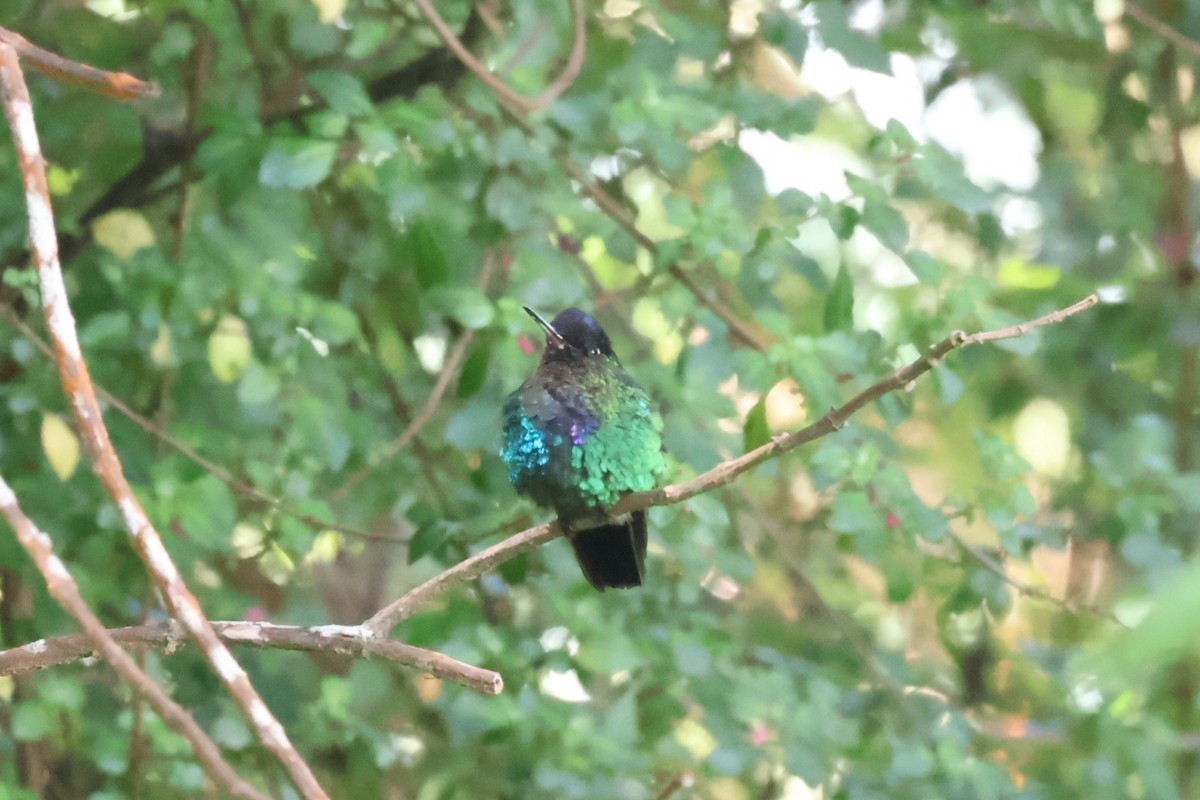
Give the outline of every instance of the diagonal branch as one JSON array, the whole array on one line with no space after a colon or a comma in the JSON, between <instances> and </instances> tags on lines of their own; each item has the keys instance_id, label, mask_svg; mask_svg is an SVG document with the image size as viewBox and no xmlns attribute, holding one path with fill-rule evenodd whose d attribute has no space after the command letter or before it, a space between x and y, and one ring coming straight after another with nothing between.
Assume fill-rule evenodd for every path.
<instances>
[{"instance_id":1,"label":"diagonal branch","mask_svg":"<svg viewBox=\"0 0 1200 800\"><path fill-rule=\"evenodd\" d=\"M559 167L600 209L630 235L640 246L656 257L661 253L657 242L648 236L639 228L633 215L615 199L595 180L593 176L581 167L559 146L551 146L550 151ZM746 345L761 352L769 351L771 344L735 313L721 302L712 291L704 289L678 261L670 261L666 267L669 273L701 303L726 324L733 336ZM531 139L536 139L537 133L527 121L509 109L505 109L507 118L515 124Z\"/></svg>"},{"instance_id":2,"label":"diagonal branch","mask_svg":"<svg viewBox=\"0 0 1200 800\"><path fill-rule=\"evenodd\" d=\"M998 330L966 334L959 330L935 345L924 355L859 393L846 403L830 411L814 423L794 433L780 435L754 450L719 464L692 480L649 491L627 495L608 512L612 517L655 506L672 505L730 483L757 465L839 430L852 415L873 401L891 392L904 388L936 366L949 352L975 344L1017 337L1037 328L1058 323L1098 304L1099 298L1094 294L1081 301L1023 324ZM363 625L381 638L417 609L456 584L475 577L512 558L556 538L562 532L555 521L528 529L474 555L413 589L372 616Z\"/></svg>"},{"instance_id":3,"label":"diagonal branch","mask_svg":"<svg viewBox=\"0 0 1200 800\"><path fill-rule=\"evenodd\" d=\"M79 341L59 261L57 236L32 105L16 51L10 45L0 42L0 91L15 145L25 190L31 244L47 326L54 344L62 384L71 404L85 445L93 458L94 469L120 511L133 544L172 613L198 643L208 661L239 706L259 738L283 763L301 793L308 798L328 798L310 768L293 746L284 729L255 690L246 673L213 630L124 475L121 462L109 438Z\"/></svg>"},{"instance_id":4,"label":"diagonal branch","mask_svg":"<svg viewBox=\"0 0 1200 800\"><path fill-rule=\"evenodd\" d=\"M345 479L337 489L330 494L330 501L336 502L345 496L347 492L377 469L401 453L433 418L437 411L443 398L458 376L475 333L475 329L468 329L462 333L447 357L425 404L400 435L375 462L361 468Z\"/></svg>"},{"instance_id":5,"label":"diagonal branch","mask_svg":"<svg viewBox=\"0 0 1200 800\"><path fill-rule=\"evenodd\" d=\"M1079 605L1066 598L1059 598L1044 588L1012 576L1000 561L969 542L956 532L950 530L949 535L964 552L1015 590L1019 595L1051 603L1073 614L1087 613L1125 628L1130 626L1113 613L1104 611L1093 606Z\"/></svg>"},{"instance_id":6,"label":"diagonal branch","mask_svg":"<svg viewBox=\"0 0 1200 800\"><path fill-rule=\"evenodd\" d=\"M1172 43L1194 55L1200 55L1200 43L1186 36L1156 16L1137 2L1128 2L1124 4L1125 14L1148 29L1153 31Z\"/></svg>"},{"instance_id":7,"label":"diagonal branch","mask_svg":"<svg viewBox=\"0 0 1200 800\"><path fill-rule=\"evenodd\" d=\"M53 79L86 87L117 99L127 100L156 96L161 92L157 84L143 81L127 73L105 71L82 63L71 61L34 45L20 35L0 27L0 44L11 46L25 63Z\"/></svg>"},{"instance_id":8,"label":"diagonal branch","mask_svg":"<svg viewBox=\"0 0 1200 800\"><path fill-rule=\"evenodd\" d=\"M84 628L86 636L73 636L84 650L98 651L131 686L139 696L145 697L162 719L188 741L205 771L232 796L252 800L267 800L267 796L255 789L237 774L222 757L218 748L187 711L172 700L160 686L125 652L84 600L74 579L54 550L50 537L38 528L22 510L15 495L4 479L0 475L0 513L14 530L20 543L33 559L45 579L50 593ZM30 652L46 650L35 646Z\"/></svg>"},{"instance_id":9,"label":"diagonal branch","mask_svg":"<svg viewBox=\"0 0 1200 800\"><path fill-rule=\"evenodd\" d=\"M440 15L430 0L415 0L417 5L450 51L491 89L503 103L523 113L539 110L549 105L571 85L581 70L586 52L586 20L583 0L571 0L574 23L574 42L566 65L560 75L542 92L532 99L516 92L478 60L458 38Z\"/></svg>"},{"instance_id":10,"label":"diagonal branch","mask_svg":"<svg viewBox=\"0 0 1200 800\"><path fill-rule=\"evenodd\" d=\"M503 691L503 679L498 673L459 661L442 653L392 640L382 640L364 636L361 627L333 625L306 627L247 621L212 621L217 632L226 643L265 649L330 652L353 657L375 656L417 668L440 678L465 685L483 694L496 695ZM77 661L92 656L98 649L91 639L77 634L40 640L23 646L0 651L0 675L15 675ZM120 645L132 648L160 648L169 653L186 642L186 634L175 620L107 630L107 634Z\"/></svg>"},{"instance_id":11,"label":"diagonal branch","mask_svg":"<svg viewBox=\"0 0 1200 800\"><path fill-rule=\"evenodd\" d=\"M476 333L476 329L467 329L462 333L449 353L423 407L412 419L400 435L376 461L358 470L345 479L338 488L331 493L330 501L335 502L343 498L349 490L408 447L435 415L444 397L457 380L466 358L467 353ZM495 251L489 250L484 256L477 280L478 287L486 292L497 261Z\"/></svg>"}]
</instances>

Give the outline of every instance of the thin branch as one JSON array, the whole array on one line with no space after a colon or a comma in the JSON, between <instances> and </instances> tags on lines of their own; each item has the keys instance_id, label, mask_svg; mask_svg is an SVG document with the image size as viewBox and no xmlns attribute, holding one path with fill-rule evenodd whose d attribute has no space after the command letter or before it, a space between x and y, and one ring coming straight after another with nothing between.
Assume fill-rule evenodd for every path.
<instances>
[{"instance_id":1,"label":"thin branch","mask_svg":"<svg viewBox=\"0 0 1200 800\"><path fill-rule=\"evenodd\" d=\"M689 773L685 772L676 772L667 782L659 792L655 795L654 800L668 800L679 790L687 785L691 785L693 776Z\"/></svg>"},{"instance_id":2,"label":"thin branch","mask_svg":"<svg viewBox=\"0 0 1200 800\"><path fill-rule=\"evenodd\" d=\"M160 89L157 84L143 81L127 73L105 71L82 63L71 61L34 45L19 34L0 27L0 44L5 44L13 48L23 61L40 72L58 81L82 86L117 99L128 100L160 95Z\"/></svg>"},{"instance_id":3,"label":"thin branch","mask_svg":"<svg viewBox=\"0 0 1200 800\"><path fill-rule=\"evenodd\" d=\"M1097 304L1098 296L1094 294L1077 303L1018 326L968 335L958 330L931 348L929 352L858 394L842 406L833 409L816 422L796 432L777 436L759 448L721 463L690 481L626 496L607 512L614 517L653 506L672 505L727 484L759 464L839 430L853 414L871 402L893 391L904 388L937 365L949 352L974 344L1019 336L1036 328L1060 322ZM377 636L382 637L421 606L460 582L473 578L514 557L554 539L562 532L555 521L528 529L482 551L418 586L379 611L363 624Z\"/></svg>"},{"instance_id":4,"label":"thin branch","mask_svg":"<svg viewBox=\"0 0 1200 800\"><path fill-rule=\"evenodd\" d=\"M158 684L120 647L82 597L78 585L60 558L55 554L50 537L38 528L22 510L15 494L0 474L0 513L14 530L20 543L33 559L44 578L51 594L84 628L86 636L74 636L86 650L97 650L132 687L138 696L145 698L163 720L188 741L204 769L214 781L234 797L267 800L267 796L255 789L237 774L222 757L218 748L187 711L172 700ZM25 649L37 652L37 646L29 645ZM0 43L0 58L7 47Z\"/></svg>"},{"instance_id":5,"label":"thin branch","mask_svg":"<svg viewBox=\"0 0 1200 800\"><path fill-rule=\"evenodd\" d=\"M587 172L581 167L560 147L551 147L550 151L562 171L581 188L586 195L608 216L622 228L642 247L656 257L659 253L658 244L637 227L636 219ZM761 352L770 350L770 343L765 340L734 312L723 304L714 294L701 287L679 263L673 261L667 265L667 269L699 302L710 310L726 324L732 334L746 345ZM519 115L509 111L507 117L532 139L538 135L531 125Z\"/></svg>"},{"instance_id":6,"label":"thin branch","mask_svg":"<svg viewBox=\"0 0 1200 800\"><path fill-rule=\"evenodd\" d=\"M333 625L306 627L242 621L213 621L212 626L226 643L264 649L329 652L359 658L375 656L416 668L446 680L462 684L483 694L496 695L503 691L503 680L499 673L461 662L442 653L392 640L379 640L366 635L361 627ZM16 675L78 661L92 656L97 648L86 636L68 635L40 640L23 646L0 651L0 675ZM132 648L157 648L170 653L186 642L186 634L175 620L107 630L107 634L120 645Z\"/></svg>"},{"instance_id":7,"label":"thin branch","mask_svg":"<svg viewBox=\"0 0 1200 800\"><path fill-rule=\"evenodd\" d=\"M440 15L430 0L415 0L417 5L450 51L472 72L478 76L496 95L501 102L522 113L527 113L545 108L566 90L573 82L581 70L586 52L586 20L583 0L571 0L574 23L574 42L566 65L560 75L551 82L544 91L532 99L516 92L478 60L460 40Z\"/></svg>"},{"instance_id":8,"label":"thin branch","mask_svg":"<svg viewBox=\"0 0 1200 800\"><path fill-rule=\"evenodd\" d=\"M532 550L558 537L562 532L557 522L550 522L525 530L467 558L413 589L372 616L362 625L376 636L382 638L400 622L412 615L414 611L456 584L475 578L518 555Z\"/></svg>"},{"instance_id":9,"label":"thin branch","mask_svg":"<svg viewBox=\"0 0 1200 800\"><path fill-rule=\"evenodd\" d=\"M461 335L448 355L425 404L400 435L374 463L368 464L350 475L330 496L331 502L336 502L344 497L357 484L395 457L407 447L421 430L432 420L445 394L456 379L465 359L467 351L474 337L475 329L468 329Z\"/></svg>"},{"instance_id":10,"label":"thin branch","mask_svg":"<svg viewBox=\"0 0 1200 800\"><path fill-rule=\"evenodd\" d=\"M1080 606L1064 598L1057 597L1044 588L1011 576L1002 563L981 549L971 544L952 530L948 534L962 550L984 567L999 577L1020 595L1050 603L1072 614L1086 613L1114 623L1124 628L1130 627L1115 615L1092 606Z\"/></svg>"},{"instance_id":11,"label":"thin branch","mask_svg":"<svg viewBox=\"0 0 1200 800\"><path fill-rule=\"evenodd\" d=\"M330 502L336 502L345 496L350 489L402 452L434 417L443 398L457 380L475 333L475 329L467 329L461 335L449 353L423 407L412 419L401 434L375 462L364 467L351 474L330 496ZM477 281L479 288L486 291L496 262L495 252L489 250L484 257Z\"/></svg>"},{"instance_id":12,"label":"thin branch","mask_svg":"<svg viewBox=\"0 0 1200 800\"><path fill-rule=\"evenodd\" d=\"M1184 35L1155 16L1148 10L1136 2L1126 2L1124 5L1125 13L1141 25L1158 34L1170 42L1194 55L1200 55L1200 43Z\"/></svg>"},{"instance_id":13,"label":"thin branch","mask_svg":"<svg viewBox=\"0 0 1200 800\"><path fill-rule=\"evenodd\" d=\"M548 21L546 17L541 17L533 30L529 32L526 36L518 45L515 52L498 70L499 75L506 76L527 56L540 37L544 34L548 27ZM498 29L493 31L498 34Z\"/></svg>"},{"instance_id":14,"label":"thin branch","mask_svg":"<svg viewBox=\"0 0 1200 800\"><path fill-rule=\"evenodd\" d=\"M252 17L250 12L243 0L232 0L243 36L259 81L259 96L260 108L267 102L269 83L269 73L266 60L253 34Z\"/></svg>"},{"instance_id":15,"label":"thin branch","mask_svg":"<svg viewBox=\"0 0 1200 800\"><path fill-rule=\"evenodd\" d=\"M16 51L8 44L0 43L0 88L23 179L29 223L31 249L37 272L47 327L54 345L62 384L71 404L84 444L93 458L94 470L117 505L134 546L164 598L173 617L178 618L200 646L209 663L239 705L257 736L283 763L302 795L308 798L328 798L309 767L295 749L281 725L253 687L247 675L212 628L125 477L119 457L111 443L81 349L59 261L57 236L32 105Z\"/></svg>"}]
</instances>

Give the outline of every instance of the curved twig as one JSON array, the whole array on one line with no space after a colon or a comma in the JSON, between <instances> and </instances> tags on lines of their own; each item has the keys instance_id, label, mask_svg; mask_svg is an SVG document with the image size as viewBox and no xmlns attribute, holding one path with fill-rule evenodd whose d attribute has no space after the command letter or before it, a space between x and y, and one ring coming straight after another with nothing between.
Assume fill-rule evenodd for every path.
<instances>
[{"instance_id":1,"label":"curved twig","mask_svg":"<svg viewBox=\"0 0 1200 800\"><path fill-rule=\"evenodd\" d=\"M8 44L0 43L0 89L16 149L26 196L31 248L38 277L47 328L54 343L62 385L74 412L85 447L92 456L95 471L119 509L132 542L170 610L200 646L208 662L238 704L258 738L282 761L302 795L309 798L328 798L311 769L295 749L286 732L249 681L248 676L212 628L125 477L122 464L110 440L80 345L59 261L58 244L43 159L35 125L31 101L16 51Z\"/></svg>"},{"instance_id":2,"label":"curved twig","mask_svg":"<svg viewBox=\"0 0 1200 800\"><path fill-rule=\"evenodd\" d=\"M527 113L545 108L566 90L573 82L581 70L586 52L586 20L583 0L571 0L574 23L574 40L568 60L562 72L537 97L529 98L516 92L478 60L456 35L440 15L430 0L415 0L417 5L450 51L471 71L493 91L501 102L523 113Z\"/></svg>"},{"instance_id":3,"label":"curved twig","mask_svg":"<svg viewBox=\"0 0 1200 800\"><path fill-rule=\"evenodd\" d=\"M794 433L780 435L754 450L719 464L692 480L649 491L627 495L608 512L615 516L655 506L676 504L729 483L759 464L834 432L844 426L849 417L871 402L891 392L905 387L937 365L950 352L970 345L1018 337L1037 328L1060 322L1097 304L1100 298L1094 294L1070 306L1016 326L970 334L957 331L935 345L924 355L859 393L848 402L830 411L814 423ZM363 626L382 638L397 624L410 616L418 608L458 583L473 578L514 557L556 538L561 532L556 522L540 525L517 534L472 556L413 589L372 616Z\"/></svg>"}]
</instances>

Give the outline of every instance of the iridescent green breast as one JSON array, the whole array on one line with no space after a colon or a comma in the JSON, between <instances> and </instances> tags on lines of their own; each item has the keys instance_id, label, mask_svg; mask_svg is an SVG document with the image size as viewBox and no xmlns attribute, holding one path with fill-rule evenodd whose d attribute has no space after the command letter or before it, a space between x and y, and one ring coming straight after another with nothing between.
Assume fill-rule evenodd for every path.
<instances>
[{"instance_id":1,"label":"iridescent green breast","mask_svg":"<svg viewBox=\"0 0 1200 800\"><path fill-rule=\"evenodd\" d=\"M668 468L662 449L662 418L652 407L647 393L613 362L606 359L590 359L585 362L563 366L559 369L541 370L509 397L504 407L504 444L501 454L508 467L510 479L517 490L542 506L553 507L564 520L586 516L590 511L611 507L626 493L650 490Z\"/></svg>"}]
</instances>

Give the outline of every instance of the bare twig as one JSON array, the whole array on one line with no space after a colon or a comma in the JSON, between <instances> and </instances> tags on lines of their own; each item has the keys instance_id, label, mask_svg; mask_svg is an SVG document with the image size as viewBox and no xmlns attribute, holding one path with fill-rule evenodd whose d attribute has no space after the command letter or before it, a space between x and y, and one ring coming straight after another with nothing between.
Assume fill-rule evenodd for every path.
<instances>
[{"instance_id":1,"label":"bare twig","mask_svg":"<svg viewBox=\"0 0 1200 800\"><path fill-rule=\"evenodd\" d=\"M110 72L69 60L34 45L18 34L0 27L0 44L10 45L28 65L54 79L86 87L106 95L123 100L157 96L161 92L157 84L146 82L126 73Z\"/></svg>"},{"instance_id":2,"label":"bare twig","mask_svg":"<svg viewBox=\"0 0 1200 800\"><path fill-rule=\"evenodd\" d=\"M1155 16L1148 10L1136 2L1125 2L1124 9L1126 14L1140 24L1193 55L1200 55L1200 43L1184 35L1177 30Z\"/></svg>"},{"instance_id":3,"label":"bare twig","mask_svg":"<svg viewBox=\"0 0 1200 800\"><path fill-rule=\"evenodd\" d=\"M462 333L447 357L425 404L400 435L377 460L351 474L330 496L331 501L336 502L345 496L347 492L381 466L389 461L405 449L422 429L430 422L437 411L443 397L457 378L475 333L474 329L468 329Z\"/></svg>"},{"instance_id":4,"label":"bare twig","mask_svg":"<svg viewBox=\"0 0 1200 800\"><path fill-rule=\"evenodd\" d=\"M1114 623L1124 628L1130 627L1114 614L1091 606L1080 606L1065 598L1057 597L1044 588L1011 576L1000 561L967 541L953 530L948 533L962 550L984 567L998 576L1020 595L1050 603L1073 614L1086 613Z\"/></svg>"},{"instance_id":5,"label":"bare twig","mask_svg":"<svg viewBox=\"0 0 1200 800\"><path fill-rule=\"evenodd\" d=\"M497 96L500 101L517 111L527 113L546 107L565 91L577 77L582 67L586 51L586 20L583 0L571 0L574 23L574 42L566 65L558 77L548 85L545 90L532 99L514 91L475 57L442 18L430 0L415 0L417 5L448 48L468 69L479 77Z\"/></svg>"},{"instance_id":6,"label":"bare twig","mask_svg":"<svg viewBox=\"0 0 1200 800\"><path fill-rule=\"evenodd\" d=\"M582 168L560 147L550 147L551 152L560 169L584 191L601 210L621 227L641 246L653 255L659 254L658 244L637 227L636 219L587 172ZM668 271L703 305L710 310L727 325L733 335L744 344L762 352L769 350L771 344L765 340L734 312L723 304L714 294L702 288L678 262L672 262L667 265ZM536 131L521 116L510 111L507 116L515 124L531 139L537 136Z\"/></svg>"},{"instance_id":7,"label":"bare twig","mask_svg":"<svg viewBox=\"0 0 1200 800\"><path fill-rule=\"evenodd\" d=\"M259 83L259 93L260 109L268 100L269 73L266 59L254 36L252 27L253 17L243 0L232 0L243 36L257 75Z\"/></svg>"},{"instance_id":8,"label":"bare twig","mask_svg":"<svg viewBox=\"0 0 1200 800\"><path fill-rule=\"evenodd\" d=\"M307 798L327 798L309 767L291 743L285 731L253 687L247 675L212 628L125 477L119 458L111 443L81 349L59 262L58 245L46 176L31 103L16 51L8 44L0 43L0 89L16 149L26 196L32 254L37 271L46 323L54 345L62 384L71 404L84 444L93 458L94 469L119 509L134 546L171 611L200 646L209 663L230 692L262 742L282 761L301 793Z\"/></svg>"},{"instance_id":9,"label":"bare twig","mask_svg":"<svg viewBox=\"0 0 1200 800\"><path fill-rule=\"evenodd\" d=\"M654 800L669 800L675 793L686 785L690 785L692 778L691 773L679 772L673 775L664 785L660 791L655 795Z\"/></svg>"},{"instance_id":10,"label":"bare twig","mask_svg":"<svg viewBox=\"0 0 1200 800\"><path fill-rule=\"evenodd\" d=\"M138 695L145 698L165 722L187 739L204 769L214 781L234 797L267 800L267 796L255 789L237 774L222 757L216 745L199 726L188 712L168 697L164 691L117 643L84 600L74 579L54 550L50 537L38 528L20 508L17 497L0 475L0 513L14 530L20 543L33 559L45 579L51 595L79 622L86 632L86 637L76 636L82 646L90 651L97 650L132 687ZM25 647L34 655L39 648L34 644ZM6 47L0 43L0 56Z\"/></svg>"},{"instance_id":11,"label":"bare twig","mask_svg":"<svg viewBox=\"0 0 1200 800\"><path fill-rule=\"evenodd\" d=\"M997 331L986 331L968 335L958 330L931 348L929 352L861 392L843 405L832 410L814 423L794 433L776 436L769 442L745 454L721 463L690 481L626 496L609 511L612 517L655 506L676 504L729 483L755 466L839 430L853 414L871 402L891 392L905 387L937 365L951 351L974 344L1019 336L1032 329L1059 322L1097 304L1098 296L1092 295L1084 300L1021 325ZM381 638L421 606L458 583L473 578L514 557L556 538L561 532L556 522L541 525L519 533L468 558L413 589L372 616L363 625Z\"/></svg>"},{"instance_id":12,"label":"bare twig","mask_svg":"<svg viewBox=\"0 0 1200 800\"><path fill-rule=\"evenodd\" d=\"M459 661L439 652L406 644L395 640L381 640L366 636L361 627L332 625L309 627L278 625L266 622L228 621L213 621L212 625L223 640L230 644L266 649L330 652L353 657L375 656L420 669L443 679L465 685L483 694L494 695L503 691L503 679L498 673ZM16 675L73 662L92 656L97 648L86 636L69 635L40 640L23 646L0 651L0 675ZM171 620L108 630L107 634L120 645L133 648L157 648L172 652L186 641L186 634L176 621Z\"/></svg>"},{"instance_id":13,"label":"bare twig","mask_svg":"<svg viewBox=\"0 0 1200 800\"><path fill-rule=\"evenodd\" d=\"M362 625L379 637L384 637L397 624L412 615L414 611L456 584L475 578L521 553L530 551L556 538L562 533L557 522L550 522L528 529L473 555L411 590L397 600L382 609Z\"/></svg>"},{"instance_id":14,"label":"bare twig","mask_svg":"<svg viewBox=\"0 0 1200 800\"><path fill-rule=\"evenodd\" d=\"M467 329L462 333L449 353L423 407L412 419L401 434L376 461L352 473L330 496L331 503L344 497L349 490L404 450L433 418L445 395L457 380L475 333L475 329ZM477 280L478 287L486 292L497 260L495 252L489 250L484 257Z\"/></svg>"}]
</instances>

